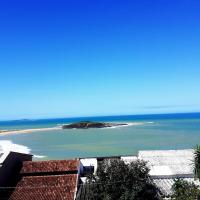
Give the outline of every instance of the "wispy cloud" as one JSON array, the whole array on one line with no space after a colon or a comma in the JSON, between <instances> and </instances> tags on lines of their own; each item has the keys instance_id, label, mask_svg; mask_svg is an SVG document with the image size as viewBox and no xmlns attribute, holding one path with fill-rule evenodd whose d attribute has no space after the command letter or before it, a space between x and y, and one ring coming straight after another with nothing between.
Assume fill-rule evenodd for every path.
<instances>
[{"instance_id":1,"label":"wispy cloud","mask_svg":"<svg viewBox=\"0 0 200 200\"><path fill-rule=\"evenodd\" d=\"M137 108L150 109L166 109L175 108L190 107L194 106L195 105L190 105L187 104L183 105L160 105L146 106L142 106Z\"/></svg>"}]
</instances>

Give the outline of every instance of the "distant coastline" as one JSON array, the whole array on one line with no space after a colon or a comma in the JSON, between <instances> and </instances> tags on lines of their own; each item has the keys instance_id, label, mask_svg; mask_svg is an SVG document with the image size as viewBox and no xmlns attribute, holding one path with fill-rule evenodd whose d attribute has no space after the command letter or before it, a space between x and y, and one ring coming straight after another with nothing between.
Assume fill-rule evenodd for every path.
<instances>
[{"instance_id":1,"label":"distant coastline","mask_svg":"<svg viewBox=\"0 0 200 200\"><path fill-rule=\"evenodd\" d=\"M112 118L112 119L117 121L118 119L123 120L124 118L124 120L132 118L134 120L142 120L140 119L148 120L160 118L167 119L173 119L178 118L182 119L193 118L200 118L200 112L185 112L181 113L164 113L140 114L132 114L112 115L106 115L94 116L90 116L70 117L66 117L46 118L28 119L18 119L4 120L0 120L0 125L9 123L7 124L13 123L11 124L26 123L33 123L49 121L53 121L58 120L63 121L63 123L67 121L66 120L70 122L85 121L108 121L104 119L108 119Z\"/></svg>"}]
</instances>

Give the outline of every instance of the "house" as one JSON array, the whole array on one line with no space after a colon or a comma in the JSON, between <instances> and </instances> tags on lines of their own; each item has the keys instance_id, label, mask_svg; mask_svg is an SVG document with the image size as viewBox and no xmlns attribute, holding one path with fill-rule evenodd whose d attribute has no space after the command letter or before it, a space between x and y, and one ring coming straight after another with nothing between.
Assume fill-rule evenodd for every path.
<instances>
[{"instance_id":1,"label":"house","mask_svg":"<svg viewBox=\"0 0 200 200\"><path fill-rule=\"evenodd\" d=\"M91 173L94 174L96 174L97 170L97 168L99 164L100 163L105 160L116 159L120 159L120 156L110 156L108 157L100 157L90 158L92 157L86 158L80 158L80 170L81 178L82 182L85 182L86 178L87 175Z\"/></svg>"},{"instance_id":2,"label":"house","mask_svg":"<svg viewBox=\"0 0 200 200\"><path fill-rule=\"evenodd\" d=\"M20 172L20 178L13 193L10 196L9 200L25 200L29 199L34 200L74 200L76 197L77 187L79 178L80 170L80 165L79 160L53 160L49 161L38 161L32 162L30 161L24 162Z\"/></svg>"},{"instance_id":3,"label":"house","mask_svg":"<svg viewBox=\"0 0 200 200\"><path fill-rule=\"evenodd\" d=\"M25 161L31 161L32 159L32 155L28 154L21 153L17 152L7 151L2 151L1 149L0 154L0 199L7 199L10 194L15 186L19 177L19 172L22 166L22 163Z\"/></svg>"},{"instance_id":4,"label":"house","mask_svg":"<svg viewBox=\"0 0 200 200\"><path fill-rule=\"evenodd\" d=\"M132 162L137 161L138 157L136 156L122 156L121 159L122 160L127 164L131 163Z\"/></svg>"},{"instance_id":5,"label":"house","mask_svg":"<svg viewBox=\"0 0 200 200\"><path fill-rule=\"evenodd\" d=\"M117 159L121 159L127 164L138 160L142 160L146 162L150 170L149 174L160 191L160 192L164 198L169 198L172 193L172 187L175 178L181 178L186 181L195 183L196 185L200 186L200 181L194 178L194 167L193 163L194 157L194 150L190 149L184 150L169 150L139 151L137 156L126 156L108 157L104 157L98 158L94 161L87 159L81 159L83 166L95 166L93 172L95 173L99 164L104 160ZM79 200L87 193L87 188L83 187L79 189ZM81 176L82 183L86 183L86 178ZM86 168L82 167L83 171Z\"/></svg>"},{"instance_id":6,"label":"house","mask_svg":"<svg viewBox=\"0 0 200 200\"><path fill-rule=\"evenodd\" d=\"M86 174L91 172L96 173L97 167L97 158L82 158L84 159L80 159L80 168L81 174Z\"/></svg>"},{"instance_id":7,"label":"house","mask_svg":"<svg viewBox=\"0 0 200 200\"><path fill-rule=\"evenodd\" d=\"M108 157L84 158L69 160L32 161L32 155L14 152L6 152L0 151L0 199L19 200L25 200L29 199L34 200L72 200L79 199L81 200L87 197L87 191L91 188L85 187L86 178L89 173L96 173L98 165L104 160L121 159L127 164L138 160L144 160L147 164L150 170L149 174L159 189L164 198L169 198L172 193L172 186L174 182L174 178L181 178L189 182L194 182L195 184L200 186L200 182L194 178L193 166L194 150L189 149L187 150L142 151L139 151L138 156L118 156Z\"/></svg>"},{"instance_id":8,"label":"house","mask_svg":"<svg viewBox=\"0 0 200 200\"><path fill-rule=\"evenodd\" d=\"M143 160L147 162L147 166L151 169L149 173L152 178L154 182L160 190L163 195L163 197L169 197L172 193L172 187L175 178L181 178L186 181L195 183L195 184L200 186L200 182L194 178L194 169L193 171L194 166L193 162L194 158L194 150L190 149L185 149L187 150L165 150L143 151L139 151L138 156L138 158Z\"/></svg>"}]
</instances>

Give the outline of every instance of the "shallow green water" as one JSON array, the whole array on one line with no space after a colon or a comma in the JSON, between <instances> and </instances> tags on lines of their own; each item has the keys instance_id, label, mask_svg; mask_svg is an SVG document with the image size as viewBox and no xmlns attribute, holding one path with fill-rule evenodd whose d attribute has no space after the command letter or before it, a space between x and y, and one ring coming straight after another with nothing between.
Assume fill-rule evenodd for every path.
<instances>
[{"instance_id":1,"label":"shallow green water","mask_svg":"<svg viewBox=\"0 0 200 200\"><path fill-rule=\"evenodd\" d=\"M34 154L48 156L44 159L61 159L79 157L84 157L118 155L132 155L137 154L138 150L180 149L189 148L193 148L196 144L200 144L200 119L174 119L166 120L153 120L152 123L148 123L149 121L141 120L144 122L142 125L102 129L92 129L76 130L78 129L52 131L36 132L28 134L22 134L6 136L1 136L0 140L10 140L14 143L27 146L31 149L31 153Z\"/></svg>"}]
</instances>

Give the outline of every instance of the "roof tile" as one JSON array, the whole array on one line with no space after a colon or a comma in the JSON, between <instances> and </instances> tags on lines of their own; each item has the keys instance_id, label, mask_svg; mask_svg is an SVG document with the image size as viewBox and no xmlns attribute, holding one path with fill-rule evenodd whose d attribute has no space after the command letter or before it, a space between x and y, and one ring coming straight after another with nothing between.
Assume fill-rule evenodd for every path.
<instances>
[{"instance_id":1,"label":"roof tile","mask_svg":"<svg viewBox=\"0 0 200 200\"><path fill-rule=\"evenodd\" d=\"M79 166L79 161L77 160L52 160L50 161L39 161L35 162L29 161L23 162L23 166L20 173L22 174L27 173L34 173L51 172L56 172L73 171L77 171Z\"/></svg>"},{"instance_id":2,"label":"roof tile","mask_svg":"<svg viewBox=\"0 0 200 200\"><path fill-rule=\"evenodd\" d=\"M67 200L73 200L75 196L77 185L78 178L79 160L56 160L54 161L43 161L37 162L27 161L23 162L23 165L21 171L21 178L18 183L15 189L8 200Z\"/></svg>"},{"instance_id":3,"label":"roof tile","mask_svg":"<svg viewBox=\"0 0 200 200\"><path fill-rule=\"evenodd\" d=\"M23 177L19 183L18 183L16 188L14 192L12 194L9 200L28 200L26 199L35 200L73 200L75 195L76 190L77 178L77 174L70 174L66 175L45 176L37 176Z\"/></svg>"}]
</instances>

